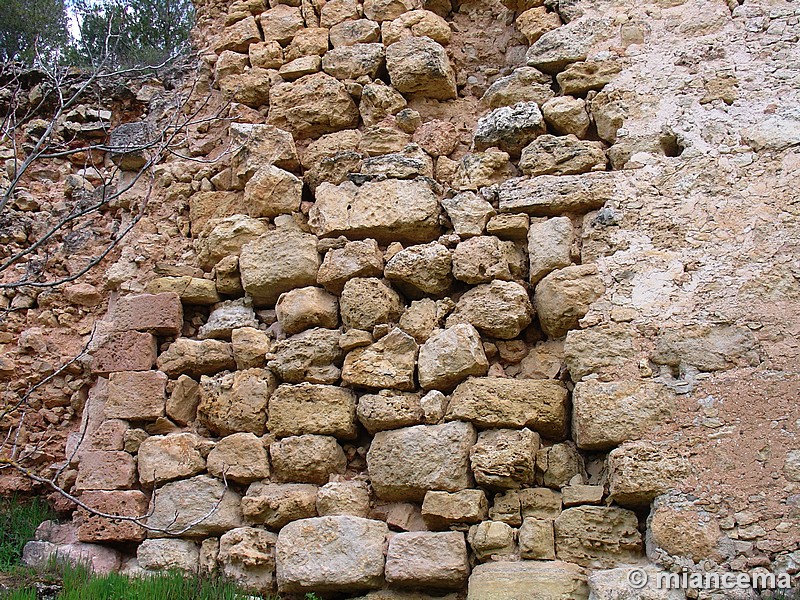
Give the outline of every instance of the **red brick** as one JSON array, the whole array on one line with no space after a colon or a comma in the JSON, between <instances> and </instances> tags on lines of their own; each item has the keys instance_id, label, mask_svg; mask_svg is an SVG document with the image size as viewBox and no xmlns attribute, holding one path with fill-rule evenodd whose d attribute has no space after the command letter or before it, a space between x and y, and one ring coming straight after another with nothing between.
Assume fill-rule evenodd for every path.
<instances>
[{"instance_id":1,"label":"red brick","mask_svg":"<svg viewBox=\"0 0 800 600\"><path fill-rule=\"evenodd\" d=\"M111 373L109 377L108 396L104 411L106 419L123 419L135 421L152 421L164 415L166 399L166 390L167 376L162 371L130 371L124 372Z\"/></svg>"},{"instance_id":2,"label":"red brick","mask_svg":"<svg viewBox=\"0 0 800 600\"><path fill-rule=\"evenodd\" d=\"M88 511L80 510L82 521L78 529L78 539L82 542L140 542L146 538L146 530L132 522L123 520L108 519L91 515ZM90 507L104 513L125 516L144 516L148 510L148 497L142 492L135 490L126 491L86 491L79 498Z\"/></svg>"},{"instance_id":3,"label":"red brick","mask_svg":"<svg viewBox=\"0 0 800 600\"><path fill-rule=\"evenodd\" d=\"M156 339L152 334L135 332L120 332L107 335L92 353L92 373L104 375L116 371L144 371L152 369L156 361L157 353Z\"/></svg>"},{"instance_id":4,"label":"red brick","mask_svg":"<svg viewBox=\"0 0 800 600\"><path fill-rule=\"evenodd\" d=\"M183 310L179 295L173 291L156 294L130 295L119 298L113 311L114 328L119 331L130 331L134 330L148 332L158 335L179 335L183 326Z\"/></svg>"}]
</instances>

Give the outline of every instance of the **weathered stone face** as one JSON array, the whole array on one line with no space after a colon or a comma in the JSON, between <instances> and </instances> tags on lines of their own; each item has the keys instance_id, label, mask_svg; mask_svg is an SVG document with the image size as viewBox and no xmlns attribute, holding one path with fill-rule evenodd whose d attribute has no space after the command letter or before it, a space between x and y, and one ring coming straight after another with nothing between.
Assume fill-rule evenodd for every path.
<instances>
[{"instance_id":1,"label":"weathered stone face","mask_svg":"<svg viewBox=\"0 0 800 600\"><path fill-rule=\"evenodd\" d=\"M426 389L450 390L467 377L485 375L488 369L488 362L478 333L470 324L459 324L431 336L420 349L418 363L420 385Z\"/></svg>"},{"instance_id":2,"label":"weathered stone face","mask_svg":"<svg viewBox=\"0 0 800 600\"><path fill-rule=\"evenodd\" d=\"M255 528L241 527L227 532L220 537L218 561L221 565L222 575L248 590L259 593L269 593L273 589L275 568L275 548L277 541L276 534Z\"/></svg>"},{"instance_id":3,"label":"weathered stone face","mask_svg":"<svg viewBox=\"0 0 800 600\"><path fill-rule=\"evenodd\" d=\"M164 436L151 436L144 440L139 447L138 456L138 463L139 479L142 484L149 486L180 478L187 478L202 472L206 467L206 462L197 448L201 438L189 432Z\"/></svg>"},{"instance_id":4,"label":"weathered stone face","mask_svg":"<svg viewBox=\"0 0 800 600\"><path fill-rule=\"evenodd\" d=\"M342 380L350 385L372 389L386 388L407 391L415 389L414 377L418 346L414 339L396 327L387 335L368 347L353 349L345 358L342 373Z\"/></svg>"},{"instance_id":5,"label":"weathered stone face","mask_svg":"<svg viewBox=\"0 0 800 600\"><path fill-rule=\"evenodd\" d=\"M264 434L268 400L276 385L275 377L266 369L249 369L212 378L204 376L201 380L201 399L198 409L198 418L202 424L220 435L228 435L239 432L249 432L259 436Z\"/></svg>"},{"instance_id":6,"label":"weathered stone face","mask_svg":"<svg viewBox=\"0 0 800 600\"><path fill-rule=\"evenodd\" d=\"M255 524L262 524L271 529L278 530L291 521L313 517L317 515L316 502L318 487L310 484L284 484L255 482L249 486L246 494L242 499L241 506L244 518L247 522Z\"/></svg>"},{"instance_id":7,"label":"weathered stone face","mask_svg":"<svg viewBox=\"0 0 800 600\"><path fill-rule=\"evenodd\" d=\"M370 331L378 324L397 322L403 311L403 304L399 294L391 288L389 284L376 278L356 278L345 283L340 300L343 324L347 328L360 329Z\"/></svg>"},{"instance_id":8,"label":"weathered stone face","mask_svg":"<svg viewBox=\"0 0 800 600\"><path fill-rule=\"evenodd\" d=\"M422 586L440 589L461 589L469 573L469 568L466 544L463 532L410 532L396 534L390 538L387 554L386 569L386 580L390 585L403 586Z\"/></svg>"},{"instance_id":9,"label":"weathered stone face","mask_svg":"<svg viewBox=\"0 0 800 600\"><path fill-rule=\"evenodd\" d=\"M147 526L163 531L156 531L155 535L179 535L183 537L204 537L221 533L243 525L240 504L240 495L226 487L222 481L205 475L199 475L192 478L168 483L157 490L151 504L152 513L146 520Z\"/></svg>"},{"instance_id":10,"label":"weathered stone face","mask_svg":"<svg viewBox=\"0 0 800 600\"><path fill-rule=\"evenodd\" d=\"M321 237L333 237L345 234L349 239L371 238L385 244L395 241L410 243L424 243L436 238L440 232L438 220L440 210L437 197L426 183L419 181L405 181L393 179L366 183L360 187L344 184L337 186L322 184L317 189L316 201L309 214L309 225L314 233Z\"/></svg>"},{"instance_id":11,"label":"weathered stone face","mask_svg":"<svg viewBox=\"0 0 800 600\"><path fill-rule=\"evenodd\" d=\"M321 484L327 483L330 475L343 473L347 465L347 461L344 453L334 437L319 435L304 434L299 436L292 436L270 444L270 454L275 479L279 481Z\"/></svg>"},{"instance_id":12,"label":"weathered stone face","mask_svg":"<svg viewBox=\"0 0 800 600\"><path fill-rule=\"evenodd\" d=\"M511 339L518 336L522 330L530 324L533 310L526 290L520 285L514 282L496 281L491 283L477 286L466 292L459 300L454 311L447 320L448 327L458 323L469 323L487 335L504 339Z\"/></svg>"},{"instance_id":13,"label":"weathered stone face","mask_svg":"<svg viewBox=\"0 0 800 600\"><path fill-rule=\"evenodd\" d=\"M314 328L302 332L289 338L276 343L273 347L267 365L282 381L289 383L307 382L321 384L337 383L341 374L340 366L344 355L340 346L341 332L337 330Z\"/></svg>"},{"instance_id":14,"label":"weathered stone face","mask_svg":"<svg viewBox=\"0 0 800 600\"><path fill-rule=\"evenodd\" d=\"M274 305L280 295L297 287L315 285L320 261L314 236L291 230L277 230L266 233L243 247L239 262L243 286L246 292L252 296L254 301L268 305Z\"/></svg>"},{"instance_id":15,"label":"weathered stone face","mask_svg":"<svg viewBox=\"0 0 800 600\"><path fill-rule=\"evenodd\" d=\"M428 490L437 490L455 492L469 487L471 482L468 457L469 449L477 439L474 429L469 423L453 422L448 424L428 426L424 425L376 433L367 455L367 465L375 492L381 499L422 501Z\"/></svg>"},{"instance_id":16,"label":"weathered stone face","mask_svg":"<svg viewBox=\"0 0 800 600\"><path fill-rule=\"evenodd\" d=\"M519 562L500 562L478 565L470 575L467 600L533 600L537 598L560 598L572 600L585 600L588 596L586 572L580 566L560 561L523 561Z\"/></svg>"},{"instance_id":17,"label":"weathered stone face","mask_svg":"<svg viewBox=\"0 0 800 600\"><path fill-rule=\"evenodd\" d=\"M561 439L565 433L567 392L563 385L555 381L539 380L515 380L490 377L486 378L472 378L459 385L453 393L446 419L470 421L480 428L502 427L515 428L527 427L550 439Z\"/></svg>"},{"instance_id":18,"label":"weathered stone face","mask_svg":"<svg viewBox=\"0 0 800 600\"><path fill-rule=\"evenodd\" d=\"M208 472L215 477L222 478L238 483L249 483L253 481L267 478L270 474L269 462L266 449L262 441L254 433L234 433L224 438L218 442L208 455L207 460Z\"/></svg>"},{"instance_id":19,"label":"weathered stone face","mask_svg":"<svg viewBox=\"0 0 800 600\"><path fill-rule=\"evenodd\" d=\"M271 433L279 437L301 435L305 433L334 436L339 438L348 439L355 437L356 396L352 391L334 386L304 383L297 385L280 385L270 397L268 429Z\"/></svg>"},{"instance_id":20,"label":"weathered stone face","mask_svg":"<svg viewBox=\"0 0 800 600\"><path fill-rule=\"evenodd\" d=\"M328 516L296 521L283 528L279 534L276 549L278 590L284 593L302 593L308 591L324 592L357 591L376 589L382 586L384 578L384 544L388 529L384 522L348 516ZM304 553L296 552L299 547L308 548Z\"/></svg>"},{"instance_id":21,"label":"weathered stone face","mask_svg":"<svg viewBox=\"0 0 800 600\"><path fill-rule=\"evenodd\" d=\"M668 419L673 410L674 395L662 384L643 381L602 382L594 380L577 383L573 395L573 429L574 437L579 448L594 450L611 448L625 441L636 439L653 427Z\"/></svg>"},{"instance_id":22,"label":"weathered stone face","mask_svg":"<svg viewBox=\"0 0 800 600\"><path fill-rule=\"evenodd\" d=\"M480 432L476 444L470 449L470 462L477 484L492 489L505 489L526 487L534 483L536 453L539 446L539 435L527 429L517 430L499 429Z\"/></svg>"},{"instance_id":23,"label":"weathered stone face","mask_svg":"<svg viewBox=\"0 0 800 600\"><path fill-rule=\"evenodd\" d=\"M642 540L638 528L638 520L635 513L621 508L582 506L564 510L555 521L556 552L559 559L573 562L586 567L601 568L610 568L620 564L635 562L642 554Z\"/></svg>"},{"instance_id":24,"label":"weathered stone face","mask_svg":"<svg viewBox=\"0 0 800 600\"><path fill-rule=\"evenodd\" d=\"M386 62L392 85L402 93L413 93L424 97L442 100L455 98L457 94L455 76L445 50L441 45L429 38L408 37L389 46L386 51Z\"/></svg>"},{"instance_id":25,"label":"weathered stone face","mask_svg":"<svg viewBox=\"0 0 800 600\"><path fill-rule=\"evenodd\" d=\"M609 483L609 492L614 501L624 506L648 505L654 498L668 491L677 485L691 473L687 459L669 451L660 449L657 445L646 442L628 442L608 454Z\"/></svg>"}]
</instances>

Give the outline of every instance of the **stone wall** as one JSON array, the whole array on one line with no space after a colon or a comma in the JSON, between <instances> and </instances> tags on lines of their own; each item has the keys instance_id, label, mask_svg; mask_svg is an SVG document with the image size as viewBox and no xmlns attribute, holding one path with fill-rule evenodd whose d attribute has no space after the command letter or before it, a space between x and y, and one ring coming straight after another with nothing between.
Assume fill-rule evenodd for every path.
<instances>
[{"instance_id":1,"label":"stone wall","mask_svg":"<svg viewBox=\"0 0 800 600\"><path fill-rule=\"evenodd\" d=\"M227 118L192 129L183 156L160 167L160 197L150 229L133 236L106 276L114 292L93 344L90 368L94 378L80 429L67 447L77 495L90 506L115 514L147 514L147 529L75 512L72 527L44 531L27 552L32 562L52 551L92 554L102 565L129 573L170 568L221 573L259 592L401 596L404 590L468 593L468 598L584 598L625 592L624 564L665 569L797 572L800 504L797 386L798 249L797 188L800 134L797 6L781 2L593 2L365 0L291 1L201 5L198 40L209 45L195 102L225 107Z\"/></svg>"}]
</instances>

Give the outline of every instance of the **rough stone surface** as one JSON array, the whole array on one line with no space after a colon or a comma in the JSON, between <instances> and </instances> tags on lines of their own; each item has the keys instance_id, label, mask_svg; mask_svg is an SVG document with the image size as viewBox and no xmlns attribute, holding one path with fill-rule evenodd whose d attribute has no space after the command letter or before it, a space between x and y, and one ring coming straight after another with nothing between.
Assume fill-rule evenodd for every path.
<instances>
[{"instance_id":1,"label":"rough stone surface","mask_svg":"<svg viewBox=\"0 0 800 600\"><path fill-rule=\"evenodd\" d=\"M350 439L356 436L355 416L356 412L356 397L352 391L334 386L304 383L297 385L281 385L271 395L269 403L269 416L267 427L271 434L281 437L305 434L331 435L339 438Z\"/></svg>"},{"instance_id":2,"label":"rough stone surface","mask_svg":"<svg viewBox=\"0 0 800 600\"><path fill-rule=\"evenodd\" d=\"M571 220L567 217L557 217L531 223L528 231L529 275L531 284L536 284L544 277L554 270L568 267L571 263L571 247L574 235Z\"/></svg>"},{"instance_id":3,"label":"rough stone surface","mask_svg":"<svg viewBox=\"0 0 800 600\"><path fill-rule=\"evenodd\" d=\"M642 540L638 528L638 520L635 513L621 508L609 507L580 506L564 510L555 521L556 552L559 559L594 568L609 568L622 564L634 562L642 555Z\"/></svg>"},{"instance_id":4,"label":"rough stone surface","mask_svg":"<svg viewBox=\"0 0 800 600\"><path fill-rule=\"evenodd\" d=\"M384 543L389 529L383 522L349 516L327 516L292 522L279 532L276 549L278 590L283 593L360 591L380 588L384 579ZM305 552L297 552L298 547L307 548Z\"/></svg>"},{"instance_id":5,"label":"rough stone surface","mask_svg":"<svg viewBox=\"0 0 800 600\"><path fill-rule=\"evenodd\" d=\"M453 276L460 281L471 284L489 283L494 280L512 280L515 275L519 275L524 259L512 242L504 242L493 236L479 236L460 242L453 252Z\"/></svg>"},{"instance_id":6,"label":"rough stone surface","mask_svg":"<svg viewBox=\"0 0 800 600\"><path fill-rule=\"evenodd\" d=\"M209 453L207 459L208 472L215 477L243 484L269 477L270 473L268 455L263 443L255 434L242 432L230 435L220 440Z\"/></svg>"},{"instance_id":7,"label":"rough stone surface","mask_svg":"<svg viewBox=\"0 0 800 600\"><path fill-rule=\"evenodd\" d=\"M285 231L277 230L266 233L243 247L239 262L243 286L246 292L253 297L254 301L273 306L282 292L287 292L298 287L315 285L320 262L320 258L317 249L317 241L314 236L297 231Z\"/></svg>"},{"instance_id":8,"label":"rough stone surface","mask_svg":"<svg viewBox=\"0 0 800 600\"><path fill-rule=\"evenodd\" d=\"M158 435L149 437L142 442L138 451L138 461L139 480L143 485L150 486L168 481L190 477L204 471L206 467L206 461L197 449L201 439L193 433L180 433L165 436Z\"/></svg>"},{"instance_id":9,"label":"rough stone surface","mask_svg":"<svg viewBox=\"0 0 800 600\"><path fill-rule=\"evenodd\" d=\"M552 339L565 336L568 330L577 328L578 322L586 313L590 305L602 295L606 289L597 274L596 265L579 265L556 270L545 277L538 283L534 296L534 304L543 331Z\"/></svg>"},{"instance_id":10,"label":"rough stone surface","mask_svg":"<svg viewBox=\"0 0 800 600\"><path fill-rule=\"evenodd\" d=\"M124 520L107 519L84 511L81 514L82 519L77 531L78 540L82 542L100 543L109 542L140 542L146 538L146 530L135 523ZM81 494L81 501L91 508L107 514L131 517L141 517L147 514L148 506L148 499L145 494L137 490L125 490L123 491L86 491Z\"/></svg>"},{"instance_id":11,"label":"rough stone surface","mask_svg":"<svg viewBox=\"0 0 800 600\"><path fill-rule=\"evenodd\" d=\"M551 86L552 82L551 77L532 67L521 67L516 69L509 75L500 78L489 87L482 98L482 103L493 109L505 106L511 106L521 102L534 102L540 106L553 97L554 93Z\"/></svg>"},{"instance_id":12,"label":"rough stone surface","mask_svg":"<svg viewBox=\"0 0 800 600\"><path fill-rule=\"evenodd\" d=\"M407 181L387 179L383 181L369 182L358 188L347 184L337 186L322 184L317 189L316 201L309 214L309 226L319 237L331 237L345 235L350 239L372 238L385 245L395 240L405 243L424 243L436 238L439 233L438 217L440 212L438 199L425 181Z\"/></svg>"},{"instance_id":13,"label":"rough stone surface","mask_svg":"<svg viewBox=\"0 0 800 600\"><path fill-rule=\"evenodd\" d=\"M341 82L325 73L316 73L302 77L293 83L280 84L270 89L269 123L293 133L299 138L319 137L320 135L353 127L357 124L359 115L357 107Z\"/></svg>"},{"instance_id":14,"label":"rough stone surface","mask_svg":"<svg viewBox=\"0 0 800 600\"><path fill-rule=\"evenodd\" d=\"M192 573L197 573L199 562L199 548L196 542L186 540L168 539L150 539L144 541L137 549L137 559L139 566L147 571L176 570Z\"/></svg>"},{"instance_id":15,"label":"rough stone surface","mask_svg":"<svg viewBox=\"0 0 800 600\"><path fill-rule=\"evenodd\" d=\"M524 174L532 176L549 175L571 175L605 170L607 159L601 143L581 140L571 134L563 136L555 136L547 134L537 138L522 150L519 167Z\"/></svg>"},{"instance_id":16,"label":"rough stone surface","mask_svg":"<svg viewBox=\"0 0 800 600\"><path fill-rule=\"evenodd\" d=\"M590 450L600 450L612 448L626 441L637 439L654 427L667 420L673 411L674 396L663 384L644 381L630 381L604 382L593 380L576 383L572 398L573 406L573 417L572 426L575 441L579 448Z\"/></svg>"},{"instance_id":17,"label":"rough stone surface","mask_svg":"<svg viewBox=\"0 0 800 600\"><path fill-rule=\"evenodd\" d=\"M255 528L247 527L240 527L227 532L220 537L218 560L223 575L243 588L256 593L271 593L274 584L276 534Z\"/></svg>"},{"instance_id":18,"label":"rough stone surface","mask_svg":"<svg viewBox=\"0 0 800 600\"><path fill-rule=\"evenodd\" d=\"M322 484L327 483L330 475L335 473L342 474L345 470L347 462L344 452L334 437L307 434L298 436L291 436L270 444L269 452L271 459L274 478L279 481L290 482Z\"/></svg>"},{"instance_id":19,"label":"rough stone surface","mask_svg":"<svg viewBox=\"0 0 800 600\"><path fill-rule=\"evenodd\" d=\"M424 412L418 393L407 393L388 390L382 390L377 394L364 394L358 399L357 414L359 422L373 435L379 431L391 430L409 426L421 424L424 418Z\"/></svg>"},{"instance_id":20,"label":"rough stone surface","mask_svg":"<svg viewBox=\"0 0 800 600\"><path fill-rule=\"evenodd\" d=\"M437 533L427 532L410 532L396 534L389 539L386 563L386 581L391 585L416 587L420 586L438 589L460 589L466 581L469 571L466 542L463 533L454 531Z\"/></svg>"},{"instance_id":21,"label":"rough stone surface","mask_svg":"<svg viewBox=\"0 0 800 600\"><path fill-rule=\"evenodd\" d=\"M249 486L240 506L244 517L248 523L262 524L271 529L278 530L293 521L317 516L316 502L318 487L310 484L286 484L255 482Z\"/></svg>"},{"instance_id":22,"label":"rough stone surface","mask_svg":"<svg viewBox=\"0 0 800 600\"><path fill-rule=\"evenodd\" d=\"M537 137L547 131L541 111L535 102L522 102L509 107L498 108L483 117L478 121L474 135L474 146L476 150L484 150L492 147L496 147L512 156L519 156L523 149Z\"/></svg>"},{"instance_id":23,"label":"rough stone surface","mask_svg":"<svg viewBox=\"0 0 800 600\"><path fill-rule=\"evenodd\" d=\"M441 244L435 242L431 244L411 246L402 250L393 256L386 264L384 272L387 279L393 282L409 296L418 297L424 294L440 295L446 291L452 283L451 268L451 252Z\"/></svg>"},{"instance_id":24,"label":"rough stone surface","mask_svg":"<svg viewBox=\"0 0 800 600\"><path fill-rule=\"evenodd\" d=\"M418 364L419 384L426 389L450 390L469 376L482 376L486 374L489 367L480 337L475 328L468 324L459 324L434 334L419 349Z\"/></svg>"},{"instance_id":25,"label":"rough stone surface","mask_svg":"<svg viewBox=\"0 0 800 600\"><path fill-rule=\"evenodd\" d=\"M358 481L343 481L341 482L330 482L321 487L318 492L316 501L317 511L320 516L328 516L347 515L361 517L367 517L370 511L370 493L366 483Z\"/></svg>"},{"instance_id":26,"label":"rough stone surface","mask_svg":"<svg viewBox=\"0 0 800 600\"><path fill-rule=\"evenodd\" d=\"M399 295L394 291L389 283L376 278L355 278L345 283L340 299L340 305L343 323L346 328L360 329L371 331L377 324L396 323L403 311L403 304Z\"/></svg>"},{"instance_id":27,"label":"rough stone surface","mask_svg":"<svg viewBox=\"0 0 800 600\"><path fill-rule=\"evenodd\" d=\"M589 592L586 573L581 567L566 562L556 561L523 561L521 562L503 562L489 563L476 566L470 577L467 598L469 600L587 600Z\"/></svg>"},{"instance_id":28,"label":"rough stone surface","mask_svg":"<svg viewBox=\"0 0 800 600\"><path fill-rule=\"evenodd\" d=\"M394 328L390 333L369 347L353 349L345 358L342 373L343 381L353 386L374 389L386 388L407 391L414 390L414 378L416 361L419 348L415 340L398 328Z\"/></svg>"},{"instance_id":29,"label":"rough stone surface","mask_svg":"<svg viewBox=\"0 0 800 600\"><path fill-rule=\"evenodd\" d=\"M499 429L480 432L476 443L470 450L470 464L478 485L494 489L507 489L527 487L534 483L536 455L540 441L539 435L526 428L521 430Z\"/></svg>"},{"instance_id":30,"label":"rough stone surface","mask_svg":"<svg viewBox=\"0 0 800 600\"><path fill-rule=\"evenodd\" d=\"M442 204L451 222L456 233L463 238L482 235L489 219L495 215L495 210L490 203L471 192L464 192L453 197L443 199Z\"/></svg>"},{"instance_id":31,"label":"rough stone surface","mask_svg":"<svg viewBox=\"0 0 800 600\"><path fill-rule=\"evenodd\" d=\"M245 186L244 195L244 202L251 217L273 217L287 213L297 212L300 206L302 191L302 181L296 176L273 165L265 165L255 172Z\"/></svg>"},{"instance_id":32,"label":"rough stone surface","mask_svg":"<svg viewBox=\"0 0 800 600\"><path fill-rule=\"evenodd\" d=\"M199 377L205 375L212 375L221 371L235 368L236 364L230 344L219 340L193 340L186 338L178 338L158 358L158 366L160 370L171 376L177 376L185 374L191 377Z\"/></svg>"},{"instance_id":33,"label":"rough stone surface","mask_svg":"<svg viewBox=\"0 0 800 600\"><path fill-rule=\"evenodd\" d=\"M588 173L583 175L563 176L552 175L529 178L511 179L501 184L498 192L500 210L527 213L533 216L559 216L564 213L583 213L600 208L609 200L616 196L616 182L614 173Z\"/></svg>"},{"instance_id":34,"label":"rough stone surface","mask_svg":"<svg viewBox=\"0 0 800 600\"><path fill-rule=\"evenodd\" d=\"M474 428L468 423L453 422L442 425L423 425L376 433L367 455L367 465L375 492L381 499L398 501L407 500L421 502L428 490L455 492L470 487L471 479L468 456L469 449L477 439Z\"/></svg>"},{"instance_id":35,"label":"rough stone surface","mask_svg":"<svg viewBox=\"0 0 800 600\"><path fill-rule=\"evenodd\" d=\"M218 534L243 525L239 494L226 487L222 481L205 475L199 475L192 478L168 483L159 488L151 505L152 512L146 521L147 526L162 530L155 535L173 534L185 537L205 537Z\"/></svg>"},{"instance_id":36,"label":"rough stone surface","mask_svg":"<svg viewBox=\"0 0 800 600\"><path fill-rule=\"evenodd\" d=\"M359 278L380 277L383 272L384 262L383 255L376 241L371 239L361 241L347 242L343 248L336 248L328 251L325 255L317 276L317 282L330 292L341 295L346 282L353 278Z\"/></svg>"},{"instance_id":37,"label":"rough stone surface","mask_svg":"<svg viewBox=\"0 0 800 600\"><path fill-rule=\"evenodd\" d=\"M198 409L198 420L211 431L223 436L239 432L249 432L259 436L264 434L268 399L277 385L274 376L266 369L250 369L213 377L201 377L201 399Z\"/></svg>"},{"instance_id":38,"label":"rough stone surface","mask_svg":"<svg viewBox=\"0 0 800 600\"><path fill-rule=\"evenodd\" d=\"M590 125L590 120L585 101L567 96L559 96L549 100L541 106L542 112L547 125L558 134L565 135L572 134L579 138L585 138Z\"/></svg>"},{"instance_id":39,"label":"rough stone surface","mask_svg":"<svg viewBox=\"0 0 800 600\"><path fill-rule=\"evenodd\" d=\"M386 65L393 86L401 93L417 94L424 97L440 100L454 99L457 95L455 76L444 48L440 44L429 38L408 37L392 44L386 50Z\"/></svg>"},{"instance_id":40,"label":"rough stone surface","mask_svg":"<svg viewBox=\"0 0 800 600\"><path fill-rule=\"evenodd\" d=\"M528 517L524 519L523 523L519 531L519 537L520 555L523 559L544 560L555 560L555 549L553 521Z\"/></svg>"},{"instance_id":41,"label":"rough stone surface","mask_svg":"<svg viewBox=\"0 0 800 600\"><path fill-rule=\"evenodd\" d=\"M134 459L130 454L120 451L87 451L80 454L80 464L75 485L76 490L80 491L87 490L115 490L132 488L136 479L136 467Z\"/></svg>"},{"instance_id":42,"label":"rough stone surface","mask_svg":"<svg viewBox=\"0 0 800 600\"><path fill-rule=\"evenodd\" d=\"M566 413L567 391L560 382L541 380L520 380L489 377L469 379L457 387L453 393L445 418L469 421L481 428L520 428L527 427L550 439L562 439L566 430Z\"/></svg>"},{"instance_id":43,"label":"rough stone surface","mask_svg":"<svg viewBox=\"0 0 800 600\"><path fill-rule=\"evenodd\" d=\"M108 392L108 398L105 404L104 413L106 418L114 418L138 421L151 421L163 416L165 408L165 389L167 378L165 374L159 371L129 371L123 372L111 373L109 377Z\"/></svg>"},{"instance_id":44,"label":"rough stone surface","mask_svg":"<svg viewBox=\"0 0 800 600\"><path fill-rule=\"evenodd\" d=\"M686 459L661 448L649 442L628 442L608 453L609 493L615 502L624 506L636 506L647 505L656 497L676 486L691 473Z\"/></svg>"},{"instance_id":45,"label":"rough stone surface","mask_svg":"<svg viewBox=\"0 0 800 600\"><path fill-rule=\"evenodd\" d=\"M509 556L513 555L516 551L515 532L507 523L498 521L484 521L469 528L468 541L478 560L486 560L491 558Z\"/></svg>"},{"instance_id":46,"label":"rough stone surface","mask_svg":"<svg viewBox=\"0 0 800 600\"><path fill-rule=\"evenodd\" d=\"M461 296L455 309L446 322L448 327L461 323L470 323L483 334L503 339L511 339L517 337L523 329L530 324L533 309L526 290L520 285L514 282L494 281L489 284L480 285L471 289Z\"/></svg>"},{"instance_id":47,"label":"rough stone surface","mask_svg":"<svg viewBox=\"0 0 800 600\"><path fill-rule=\"evenodd\" d=\"M473 524L486 520L488 516L488 505L485 493L481 490L463 490L458 492L429 491L425 495L422 507L422 515L427 525L432 529L446 529L455 524Z\"/></svg>"},{"instance_id":48,"label":"rough stone surface","mask_svg":"<svg viewBox=\"0 0 800 600\"><path fill-rule=\"evenodd\" d=\"M276 343L273 347L267 365L282 381L289 383L300 383L306 381L311 383L326 384L337 383L341 374L341 366L343 355L340 345L341 331L337 330L314 328L302 332L287 339Z\"/></svg>"},{"instance_id":49,"label":"rough stone surface","mask_svg":"<svg viewBox=\"0 0 800 600\"><path fill-rule=\"evenodd\" d=\"M334 328L338 325L338 299L334 296L317 287L306 287L292 290L283 294L279 298L275 308L278 321L286 334L291 335L313 327Z\"/></svg>"}]
</instances>

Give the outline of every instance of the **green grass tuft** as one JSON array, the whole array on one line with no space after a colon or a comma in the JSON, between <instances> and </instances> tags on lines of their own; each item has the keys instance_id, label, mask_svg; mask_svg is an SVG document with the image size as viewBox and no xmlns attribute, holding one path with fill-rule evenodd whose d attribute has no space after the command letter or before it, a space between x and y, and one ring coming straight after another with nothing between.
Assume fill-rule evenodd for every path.
<instances>
[{"instance_id":1,"label":"green grass tuft","mask_svg":"<svg viewBox=\"0 0 800 600\"><path fill-rule=\"evenodd\" d=\"M54 518L55 514L46 502L38 498L34 498L30 500L21 500L13 496L6 499L0 497L0 572L11 570L18 566L25 543L33 539L36 529L43 521Z\"/></svg>"}]
</instances>

